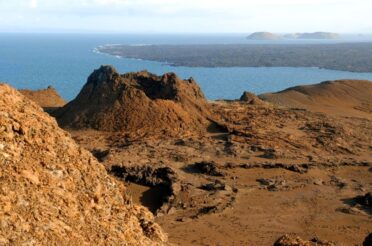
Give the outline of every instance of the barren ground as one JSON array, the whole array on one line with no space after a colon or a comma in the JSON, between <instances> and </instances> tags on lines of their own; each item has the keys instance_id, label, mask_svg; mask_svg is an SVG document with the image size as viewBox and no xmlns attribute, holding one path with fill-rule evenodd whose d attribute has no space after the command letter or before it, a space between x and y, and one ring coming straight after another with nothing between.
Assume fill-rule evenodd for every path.
<instances>
[{"instance_id":1,"label":"barren ground","mask_svg":"<svg viewBox=\"0 0 372 246\"><path fill-rule=\"evenodd\" d=\"M369 117L339 115L330 115L302 110L279 108L268 105L250 105L245 102L211 102L213 112L219 115L225 127L211 125L207 134L172 137L162 136L144 137L121 133L107 133L88 130L84 131L70 131L75 140L94 154L109 171L119 179L130 183L129 189L134 201L142 203L157 215L157 221L169 235L170 241L178 245L272 245L277 238L286 233L294 233L307 239L316 237L336 242L340 245L360 245L368 233L372 231L372 208L358 203L357 197L372 191L372 123Z\"/></svg>"}]
</instances>

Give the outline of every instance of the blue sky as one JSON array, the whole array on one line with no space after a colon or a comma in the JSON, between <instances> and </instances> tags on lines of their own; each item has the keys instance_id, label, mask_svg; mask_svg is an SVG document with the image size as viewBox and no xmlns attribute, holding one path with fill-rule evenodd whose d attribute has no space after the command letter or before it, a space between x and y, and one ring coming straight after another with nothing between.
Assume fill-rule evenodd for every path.
<instances>
[{"instance_id":1,"label":"blue sky","mask_svg":"<svg viewBox=\"0 0 372 246\"><path fill-rule=\"evenodd\" d=\"M105 32L138 33L245 33L257 31L287 32L322 31L328 31L346 33L372 33L372 0L0 0L0 32Z\"/></svg>"}]
</instances>

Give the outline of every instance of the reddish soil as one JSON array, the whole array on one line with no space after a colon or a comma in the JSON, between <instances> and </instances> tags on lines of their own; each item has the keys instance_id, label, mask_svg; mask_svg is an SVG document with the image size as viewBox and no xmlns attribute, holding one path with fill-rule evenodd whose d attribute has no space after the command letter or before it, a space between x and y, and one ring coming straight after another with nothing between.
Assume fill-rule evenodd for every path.
<instances>
[{"instance_id":1,"label":"reddish soil","mask_svg":"<svg viewBox=\"0 0 372 246\"><path fill-rule=\"evenodd\" d=\"M96 158L117 181L130 184L129 189L134 201L146 206L153 211L157 221L167 233L171 243L178 245L275 245L361 245L372 229L372 212L368 192L372 192L372 122L370 82L362 81L338 81L293 88L274 94L259 96L272 103L264 102L247 92L241 101L227 101L207 102L194 80L180 80L174 73L158 76L144 72L120 75L111 67L102 67L93 73L77 98L55 113L59 124L70 132L74 140L83 147L91 151Z\"/></svg>"},{"instance_id":2,"label":"reddish soil","mask_svg":"<svg viewBox=\"0 0 372 246\"><path fill-rule=\"evenodd\" d=\"M331 115L359 117L371 119L372 107L372 82L359 80L341 80L337 81L328 81L319 84L293 87L280 92L260 95L261 98L276 105L294 108L305 108L313 111L326 113Z\"/></svg>"},{"instance_id":3,"label":"reddish soil","mask_svg":"<svg viewBox=\"0 0 372 246\"><path fill-rule=\"evenodd\" d=\"M58 93L53 87L49 86L48 88L40 90L32 91L34 90L19 90L23 95L35 102L45 110L49 112L54 110L60 107L63 107L66 103L66 102Z\"/></svg>"},{"instance_id":4,"label":"reddish soil","mask_svg":"<svg viewBox=\"0 0 372 246\"><path fill-rule=\"evenodd\" d=\"M109 176L101 164L87 151L78 146L71 138L69 134L58 127L55 120L48 115L37 105L10 87L4 84L0 84L0 245L117 245L121 244L130 245L163 245L167 240L166 236L155 222L151 213L143 207L132 203L129 196L125 194L125 188L121 182L117 182Z\"/></svg>"}]
</instances>

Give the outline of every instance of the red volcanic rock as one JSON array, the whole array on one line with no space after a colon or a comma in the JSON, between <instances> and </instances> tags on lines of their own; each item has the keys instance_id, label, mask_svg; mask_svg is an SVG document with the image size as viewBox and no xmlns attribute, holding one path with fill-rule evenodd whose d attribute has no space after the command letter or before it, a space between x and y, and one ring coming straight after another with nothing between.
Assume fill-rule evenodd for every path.
<instances>
[{"instance_id":1,"label":"red volcanic rock","mask_svg":"<svg viewBox=\"0 0 372 246\"><path fill-rule=\"evenodd\" d=\"M112 66L102 66L100 69L96 70L89 76L88 80L75 100L56 112L55 116L62 127L78 129L90 128L103 131L122 131L139 132L148 134L159 133L167 133L173 135L181 133L204 131L209 123L210 110L204 95L195 81L191 78L187 80L181 80L173 73L168 73L162 76L157 76L146 71L135 73L131 73L120 75Z\"/></svg>"},{"instance_id":2,"label":"red volcanic rock","mask_svg":"<svg viewBox=\"0 0 372 246\"><path fill-rule=\"evenodd\" d=\"M309 241L304 240L299 237L293 236L294 235L289 235L287 234L278 239L274 244L274 246L335 246L335 243L326 241L322 241L316 238Z\"/></svg>"},{"instance_id":3,"label":"red volcanic rock","mask_svg":"<svg viewBox=\"0 0 372 246\"><path fill-rule=\"evenodd\" d=\"M168 240L158 225L154 222L152 214L145 208L132 204L130 198L125 195L125 187L108 175L104 167L87 151L78 146L71 138L69 134L60 129L53 118L49 116L35 103L23 96L17 91L6 85L0 83L0 239L0 245L136 245L162 245Z\"/></svg>"},{"instance_id":4,"label":"red volcanic rock","mask_svg":"<svg viewBox=\"0 0 372 246\"><path fill-rule=\"evenodd\" d=\"M19 90L23 95L35 102L40 106L45 109L48 110L57 109L55 108L63 107L66 103L66 102L58 93L53 87L49 86L48 88L40 90L29 90L23 89L25 90Z\"/></svg>"}]
</instances>

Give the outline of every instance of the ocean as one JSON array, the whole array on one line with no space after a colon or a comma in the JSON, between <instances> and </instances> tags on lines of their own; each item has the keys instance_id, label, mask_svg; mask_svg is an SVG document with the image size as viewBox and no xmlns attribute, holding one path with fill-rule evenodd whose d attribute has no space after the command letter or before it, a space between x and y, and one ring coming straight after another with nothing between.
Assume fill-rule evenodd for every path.
<instances>
[{"instance_id":1,"label":"ocean","mask_svg":"<svg viewBox=\"0 0 372 246\"><path fill-rule=\"evenodd\" d=\"M264 67L256 68L247 68L235 67L231 68L175 67L157 62L120 58L94 52L98 46L108 44L127 44L136 45L159 44L233 44L248 43L243 34L217 35L171 35L97 34L0 34L0 81L5 82L19 89L41 89L51 85L67 100L72 100L79 92L81 88L85 83L90 73L101 65L114 65L120 73L146 70L158 74L162 74L166 72L175 72L182 78L192 77L198 82L208 99L212 100L219 99L237 99L246 90L256 93L273 92L297 85L317 83L328 80L343 79L363 79L372 80L372 73L359 73L313 68L300 68L282 67L268 68Z\"/></svg>"}]
</instances>

